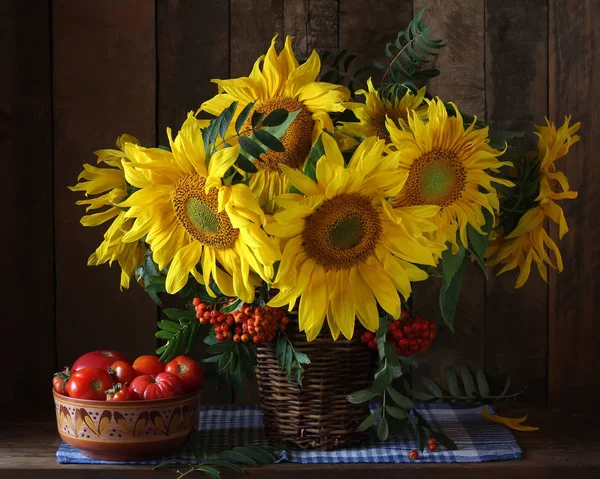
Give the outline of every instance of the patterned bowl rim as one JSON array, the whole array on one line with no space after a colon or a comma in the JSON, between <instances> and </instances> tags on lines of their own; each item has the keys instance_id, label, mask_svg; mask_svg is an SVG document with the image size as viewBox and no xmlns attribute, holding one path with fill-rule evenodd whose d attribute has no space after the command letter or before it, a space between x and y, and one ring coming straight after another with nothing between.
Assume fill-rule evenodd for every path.
<instances>
[{"instance_id":1,"label":"patterned bowl rim","mask_svg":"<svg viewBox=\"0 0 600 479\"><path fill-rule=\"evenodd\" d=\"M79 406L110 409L137 408L154 408L187 401L192 399L198 396L201 390L199 389L186 394L169 398L149 400L115 401L97 400L93 400L74 398L61 394L52 389L52 391L55 401L75 406Z\"/></svg>"}]
</instances>

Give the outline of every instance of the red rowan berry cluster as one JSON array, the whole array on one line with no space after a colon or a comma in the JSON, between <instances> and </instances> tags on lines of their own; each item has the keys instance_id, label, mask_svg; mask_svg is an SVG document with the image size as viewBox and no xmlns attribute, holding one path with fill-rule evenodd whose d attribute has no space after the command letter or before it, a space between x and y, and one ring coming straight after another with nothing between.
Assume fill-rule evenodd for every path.
<instances>
[{"instance_id":1,"label":"red rowan berry cluster","mask_svg":"<svg viewBox=\"0 0 600 479\"><path fill-rule=\"evenodd\" d=\"M285 330L289 321L283 308L274 308L267 306L263 308L244 305L234 313L224 313L203 302L198 298L194 298L193 302L196 312L196 316L202 324L213 324L217 341L224 341L231 337L234 342L252 342L256 344L263 344L273 340L278 328Z\"/></svg>"},{"instance_id":2,"label":"red rowan berry cluster","mask_svg":"<svg viewBox=\"0 0 600 479\"><path fill-rule=\"evenodd\" d=\"M427 320L421 315L417 315L411 320L407 311L403 311L400 319L389 323L386 341L394 346L398 354L407 357L417 352L425 352L429 347L436 336L436 331L437 325ZM361 335L362 342L367 344L371 349L377 349L377 341L374 333L367 331Z\"/></svg>"}]
</instances>

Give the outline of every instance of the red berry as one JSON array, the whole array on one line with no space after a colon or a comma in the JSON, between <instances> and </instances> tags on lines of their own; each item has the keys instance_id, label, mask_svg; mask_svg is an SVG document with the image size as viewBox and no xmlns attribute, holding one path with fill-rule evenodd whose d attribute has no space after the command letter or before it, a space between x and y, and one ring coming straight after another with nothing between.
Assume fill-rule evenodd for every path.
<instances>
[{"instance_id":1,"label":"red berry","mask_svg":"<svg viewBox=\"0 0 600 479\"><path fill-rule=\"evenodd\" d=\"M390 323L388 327L389 331L393 332L397 330L399 326L399 325L397 321L394 321Z\"/></svg>"},{"instance_id":2,"label":"red berry","mask_svg":"<svg viewBox=\"0 0 600 479\"><path fill-rule=\"evenodd\" d=\"M412 325L410 323L406 323L403 327L403 329L404 333L408 335L412 333Z\"/></svg>"},{"instance_id":3,"label":"red berry","mask_svg":"<svg viewBox=\"0 0 600 479\"><path fill-rule=\"evenodd\" d=\"M364 343L369 343L373 338L374 340L374 334L371 332L369 331L365 331L361 336L361 341Z\"/></svg>"},{"instance_id":4,"label":"red berry","mask_svg":"<svg viewBox=\"0 0 600 479\"><path fill-rule=\"evenodd\" d=\"M417 450L413 450L409 452L408 457L412 460L416 460L419 458L419 454Z\"/></svg>"},{"instance_id":5,"label":"red berry","mask_svg":"<svg viewBox=\"0 0 600 479\"><path fill-rule=\"evenodd\" d=\"M436 452L438 447L436 443L430 443L429 446L429 451L432 452Z\"/></svg>"},{"instance_id":6,"label":"red berry","mask_svg":"<svg viewBox=\"0 0 600 479\"><path fill-rule=\"evenodd\" d=\"M409 317L409 314L407 310L402 310L401 315L401 319L406 321Z\"/></svg>"},{"instance_id":7,"label":"red berry","mask_svg":"<svg viewBox=\"0 0 600 479\"><path fill-rule=\"evenodd\" d=\"M428 443L429 445L433 444L437 444L437 441L435 437L431 437L428 439Z\"/></svg>"},{"instance_id":8,"label":"red berry","mask_svg":"<svg viewBox=\"0 0 600 479\"><path fill-rule=\"evenodd\" d=\"M196 307L200 305L201 304L201 300L198 298L194 298L193 301L193 305Z\"/></svg>"},{"instance_id":9,"label":"red berry","mask_svg":"<svg viewBox=\"0 0 600 479\"><path fill-rule=\"evenodd\" d=\"M219 341L223 341L224 339L222 334L221 333L217 333L216 335L216 339Z\"/></svg>"},{"instance_id":10,"label":"red berry","mask_svg":"<svg viewBox=\"0 0 600 479\"><path fill-rule=\"evenodd\" d=\"M377 349L377 343L376 339L369 340L368 347L372 349Z\"/></svg>"},{"instance_id":11,"label":"red berry","mask_svg":"<svg viewBox=\"0 0 600 479\"><path fill-rule=\"evenodd\" d=\"M402 330L395 330L393 333L393 337L396 339L400 340L404 338L404 334Z\"/></svg>"}]
</instances>

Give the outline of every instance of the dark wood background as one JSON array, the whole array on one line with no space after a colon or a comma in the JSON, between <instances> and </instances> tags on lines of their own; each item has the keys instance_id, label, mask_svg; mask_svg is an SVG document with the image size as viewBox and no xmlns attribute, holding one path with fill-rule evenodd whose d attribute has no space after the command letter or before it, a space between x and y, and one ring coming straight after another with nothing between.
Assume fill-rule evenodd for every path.
<instances>
[{"instance_id":1,"label":"dark wood background","mask_svg":"<svg viewBox=\"0 0 600 479\"><path fill-rule=\"evenodd\" d=\"M583 122L581 138L563 165L579 199L563 203L571 231L560 244L566 269L561 275L551 274L549 286L535 275L522 290L513 290L514 274L486 280L477 268L469 270L458 311L456 335L443 329L431 353L424 359L421 371L438 376L447 364L480 367L499 381L511 373L515 387L527 385L527 398L540 401L597 401L599 386L600 313L598 267L600 244L600 222L597 210L600 179L600 117L600 0L141 0L5 0L0 3L0 51L3 59L0 80L0 135L4 216L0 248L3 318L0 329L5 370L0 402L14 405L5 412L27 407L28 414L51 412L50 379L53 372L82 353L97 348L117 348L132 356L153 351L157 310L139 287L120 293L118 267L86 267L86 259L101 240L101 230L79 225L83 209L73 204L78 197L66 188L75 183L83 162L94 162L93 150L113 146L117 136L125 131L149 143L166 142L165 126L179 127L186 113L217 92L210 79L247 75L254 60L266 50L273 33L295 34L297 49L348 47L358 54L357 64L381 57L383 47L425 4L430 7L424 18L433 28L435 37L449 40L437 62L443 75L429 83L430 91L483 118L499 128L532 130L546 115L560 123L565 113ZM437 320L437 284L419 284L414 295L414 307ZM230 391L206 395L206 402L233 400ZM256 401L253 390L237 401Z\"/></svg>"}]
</instances>

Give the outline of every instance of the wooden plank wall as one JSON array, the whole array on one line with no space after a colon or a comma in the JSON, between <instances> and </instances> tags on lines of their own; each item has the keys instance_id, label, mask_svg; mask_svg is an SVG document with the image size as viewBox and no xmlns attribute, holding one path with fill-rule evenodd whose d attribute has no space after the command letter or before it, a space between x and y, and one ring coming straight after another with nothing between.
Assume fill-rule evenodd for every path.
<instances>
[{"instance_id":1,"label":"wooden plank wall","mask_svg":"<svg viewBox=\"0 0 600 479\"><path fill-rule=\"evenodd\" d=\"M0 141L3 151L7 219L1 236L2 254L5 358L25 354L35 359L8 371L9 381L1 402L22 406L42 400L48 403L49 379L53 371L86 350L112 346L133 356L154 349L153 327L158 311L138 287L121 294L118 285L118 267L86 268L86 259L100 241L100 231L79 225L82 208L74 205L77 196L65 188L75 183L83 162L95 162L94 150L113 146L117 135L127 132L149 143L166 143L165 127L178 128L185 116L217 91L210 79L245 75L276 33L295 35L298 52L305 55L315 48L351 48L357 55L357 65L382 56L383 47L424 6L430 7L424 18L436 36L450 41L436 62L443 74L427 84L432 93L455 102L500 128L530 130L547 115L559 123L566 113L583 122L581 137L565 165L572 187L580 192L579 200L563 203L571 231L562 243L565 272L551 275L548 285L535 276L522 290L513 290L514 275L486 278L474 267L469 270L459 305L456 335L442 327L435 349L424 359L420 374L439 376L447 365L481 367L499 381L511 373L516 386L528 385L527 398L534 400L594 399L599 392L597 353L600 343L598 263L600 228L597 212L600 172L599 152L600 56L600 0L360 0L215 0L208 6L195 0L113 0L95 3L75 0L6 0L0 7L0 45L6 74L0 77ZM439 321L436 307L439 284L432 282L417 286L412 306ZM208 396L208 401L231 402L231 392ZM257 395L250 384L250 393L237 402L255 401Z\"/></svg>"}]
</instances>

